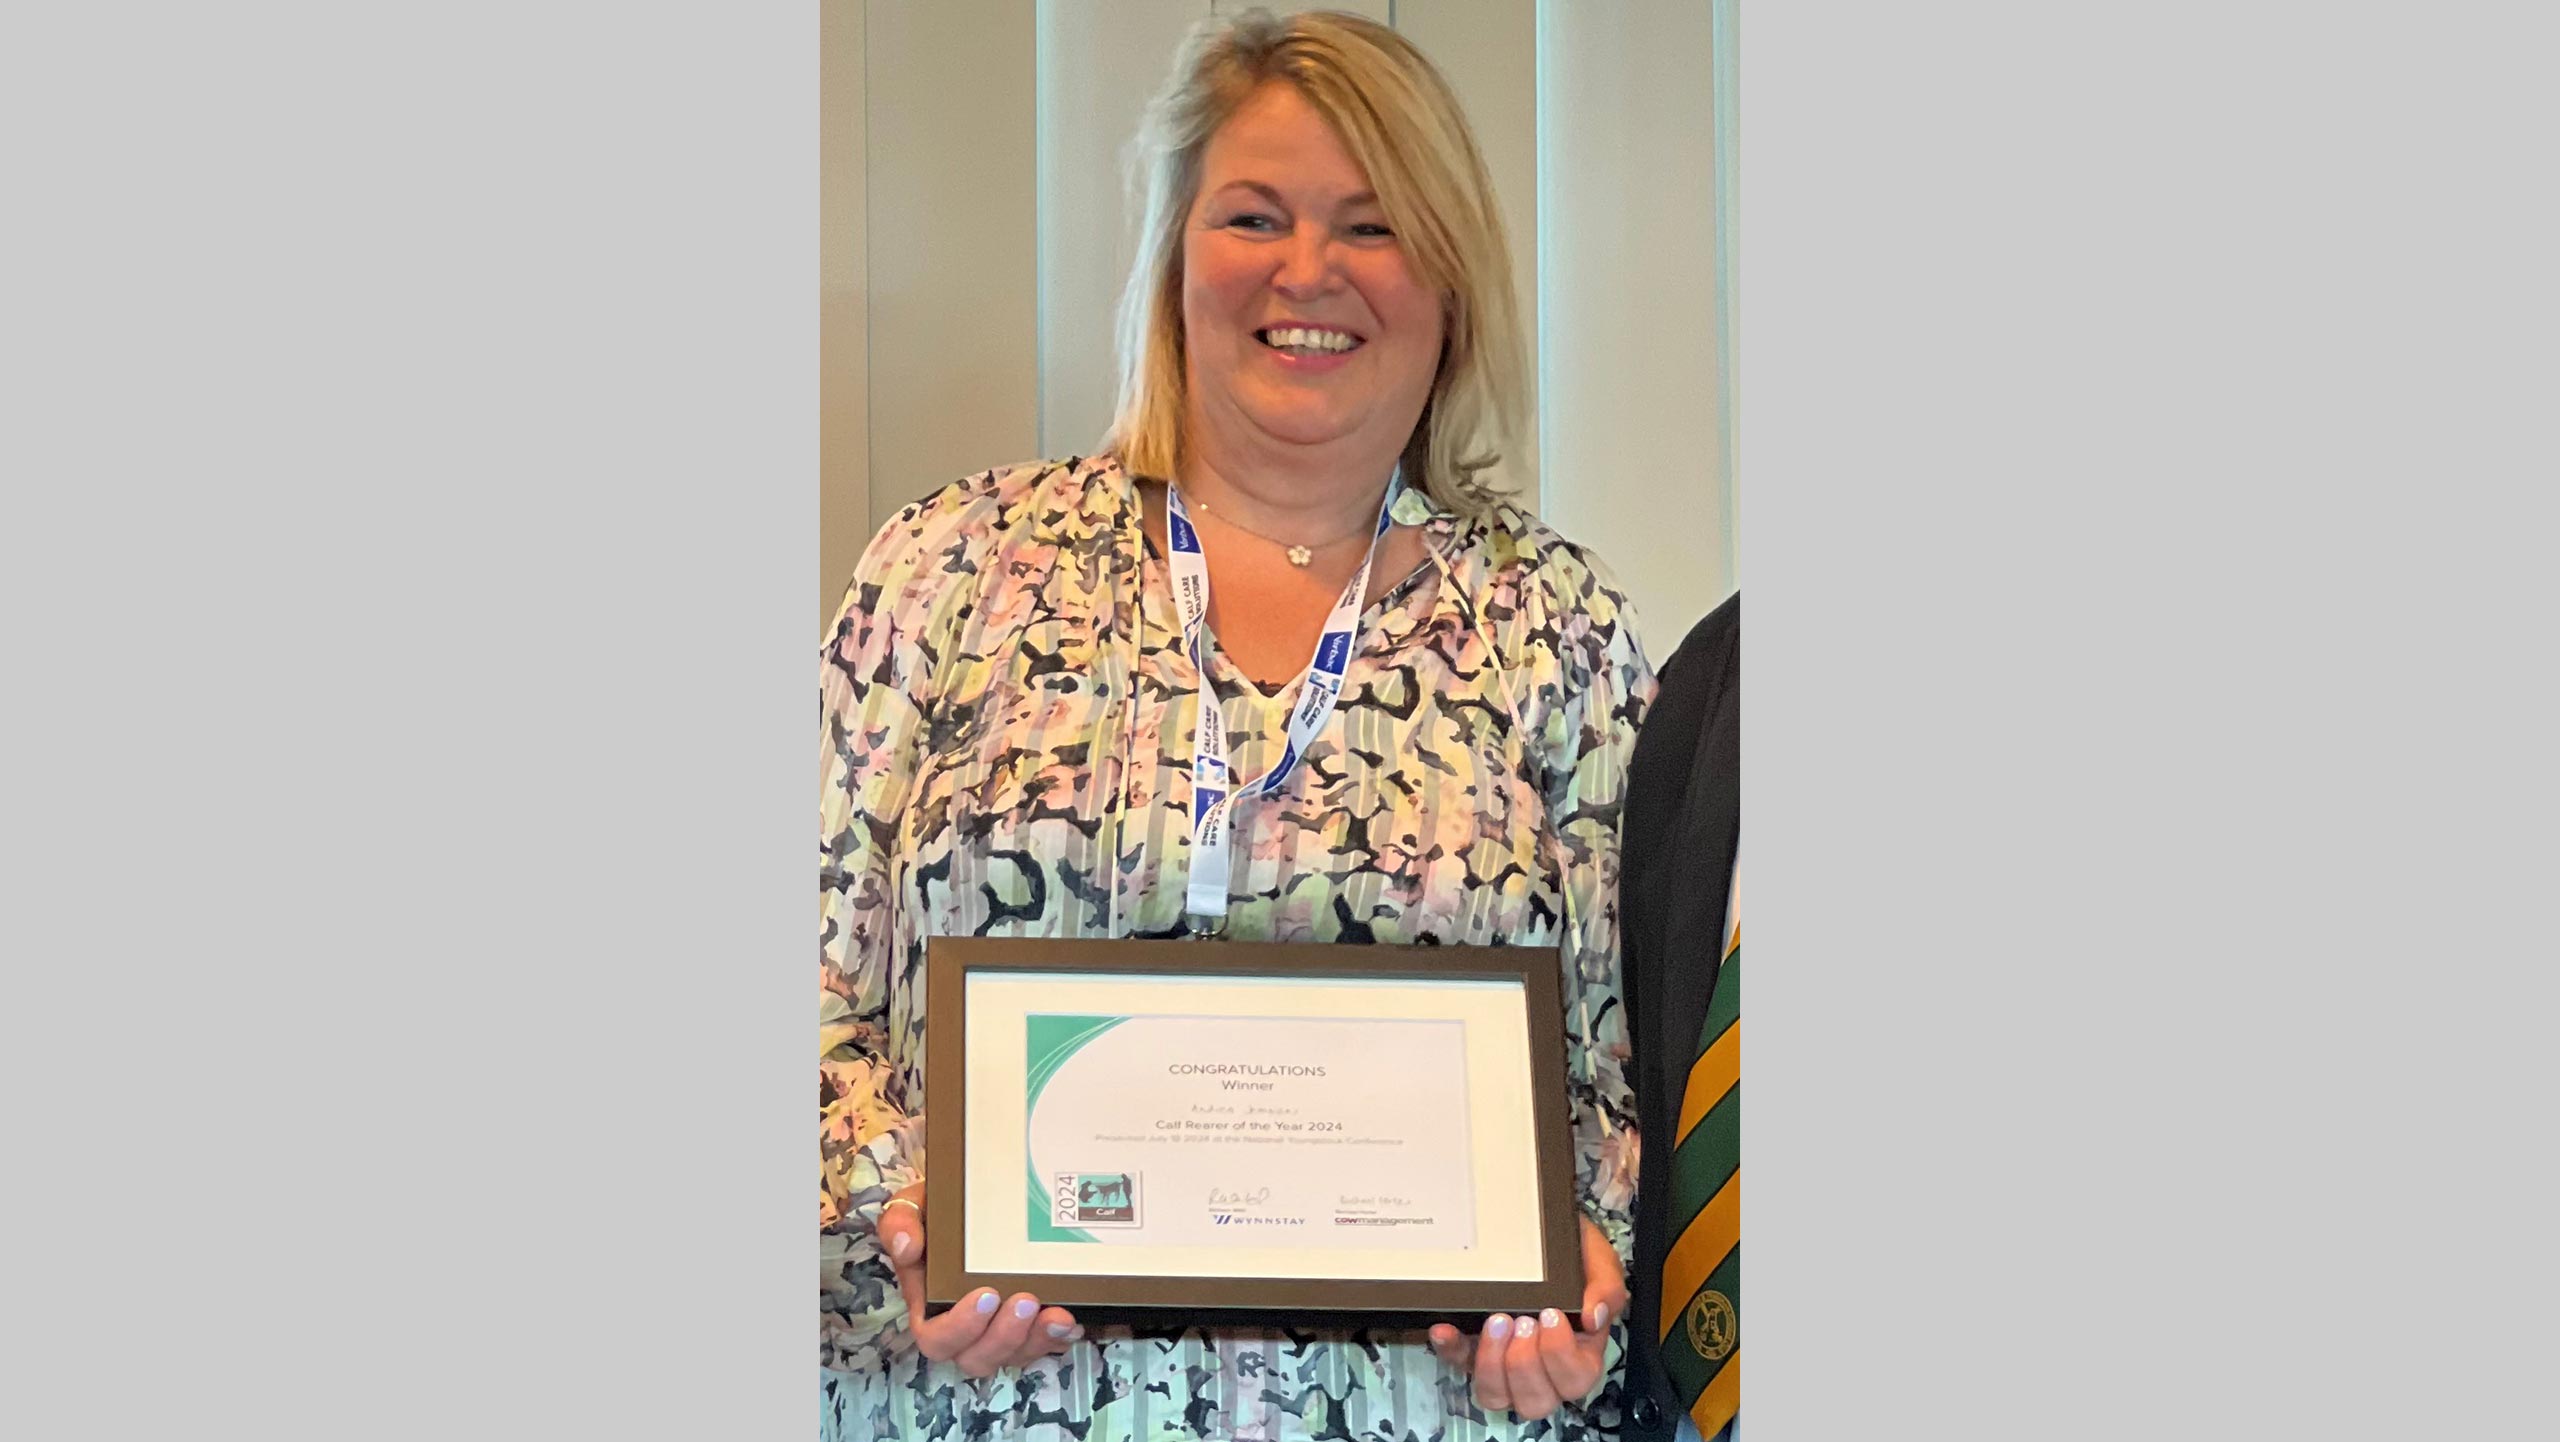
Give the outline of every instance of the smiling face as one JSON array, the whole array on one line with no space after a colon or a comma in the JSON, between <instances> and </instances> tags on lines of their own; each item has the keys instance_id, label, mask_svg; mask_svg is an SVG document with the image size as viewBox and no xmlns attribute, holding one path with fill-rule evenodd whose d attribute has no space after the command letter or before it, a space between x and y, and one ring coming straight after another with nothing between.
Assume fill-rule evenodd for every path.
<instances>
[{"instance_id":1,"label":"smiling face","mask_svg":"<svg viewBox=\"0 0 2560 1442\"><path fill-rule=\"evenodd\" d=\"M1336 446L1347 459L1393 461L1411 434L1436 377L1444 331L1441 299L1415 275L1365 176L1332 128L1293 86L1277 81L1263 86L1209 139L1183 242L1183 321L1187 370L1186 422L1193 437L1227 458L1289 447Z\"/></svg>"}]
</instances>

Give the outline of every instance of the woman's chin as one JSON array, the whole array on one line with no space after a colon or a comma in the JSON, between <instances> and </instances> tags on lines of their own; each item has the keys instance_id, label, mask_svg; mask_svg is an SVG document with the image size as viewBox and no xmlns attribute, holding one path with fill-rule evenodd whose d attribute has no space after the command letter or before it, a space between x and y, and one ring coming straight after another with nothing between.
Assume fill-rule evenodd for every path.
<instances>
[{"instance_id":1,"label":"woman's chin","mask_svg":"<svg viewBox=\"0 0 2560 1442\"><path fill-rule=\"evenodd\" d=\"M1269 439L1292 446L1307 447L1326 445L1351 439L1358 433L1358 426L1349 419L1336 415L1292 409L1276 409L1252 414L1250 418L1258 430Z\"/></svg>"}]
</instances>

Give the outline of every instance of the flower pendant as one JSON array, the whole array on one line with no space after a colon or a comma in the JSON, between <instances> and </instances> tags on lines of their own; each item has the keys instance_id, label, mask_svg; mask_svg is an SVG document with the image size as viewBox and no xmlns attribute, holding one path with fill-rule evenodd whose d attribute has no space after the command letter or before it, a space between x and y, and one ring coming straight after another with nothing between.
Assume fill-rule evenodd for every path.
<instances>
[{"instance_id":1,"label":"flower pendant","mask_svg":"<svg viewBox=\"0 0 2560 1442\"><path fill-rule=\"evenodd\" d=\"M1293 565L1303 568L1310 564L1313 555L1306 546L1294 545L1287 548L1287 558Z\"/></svg>"}]
</instances>

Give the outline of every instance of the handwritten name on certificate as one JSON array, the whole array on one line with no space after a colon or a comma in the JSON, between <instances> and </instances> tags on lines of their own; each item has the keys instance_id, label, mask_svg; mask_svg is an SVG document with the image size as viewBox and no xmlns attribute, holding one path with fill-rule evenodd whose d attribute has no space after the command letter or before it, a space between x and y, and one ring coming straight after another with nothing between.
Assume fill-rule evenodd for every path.
<instances>
[{"instance_id":1,"label":"handwritten name on certificate","mask_svg":"<svg viewBox=\"0 0 2560 1442\"><path fill-rule=\"evenodd\" d=\"M1458 1020L1059 1015L1026 1018L1026 1148L1031 1191L1031 1240L1110 1244L1365 1247L1466 1251L1476 1242L1463 1022Z\"/></svg>"}]
</instances>

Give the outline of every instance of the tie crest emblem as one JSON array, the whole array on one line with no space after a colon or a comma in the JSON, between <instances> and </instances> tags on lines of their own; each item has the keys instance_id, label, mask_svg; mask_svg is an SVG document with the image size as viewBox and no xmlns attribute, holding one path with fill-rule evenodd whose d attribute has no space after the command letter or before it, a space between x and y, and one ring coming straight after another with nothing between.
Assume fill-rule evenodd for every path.
<instances>
[{"instance_id":1,"label":"tie crest emblem","mask_svg":"<svg viewBox=\"0 0 2560 1442\"><path fill-rule=\"evenodd\" d=\"M1738 1317L1730 1300L1719 1291L1710 1290L1700 1293L1685 1312L1684 1321L1689 1341L1699 1356L1710 1363L1720 1361L1732 1352L1738 1341Z\"/></svg>"}]
</instances>

